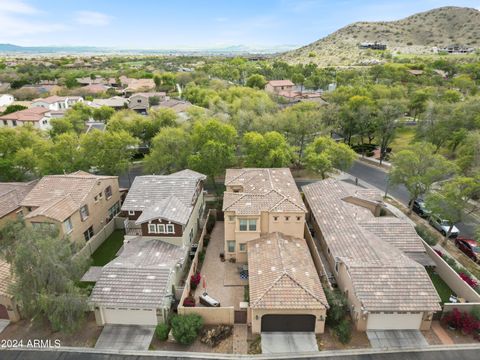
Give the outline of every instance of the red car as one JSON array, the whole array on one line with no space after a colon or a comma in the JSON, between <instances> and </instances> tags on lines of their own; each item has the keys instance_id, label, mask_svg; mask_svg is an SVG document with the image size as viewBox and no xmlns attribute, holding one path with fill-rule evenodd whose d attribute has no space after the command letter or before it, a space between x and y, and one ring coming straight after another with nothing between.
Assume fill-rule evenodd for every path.
<instances>
[{"instance_id":1,"label":"red car","mask_svg":"<svg viewBox=\"0 0 480 360\"><path fill-rule=\"evenodd\" d=\"M480 262L480 247L476 240L470 239L460 236L455 239L455 244L457 248L458 248L475 262Z\"/></svg>"}]
</instances>

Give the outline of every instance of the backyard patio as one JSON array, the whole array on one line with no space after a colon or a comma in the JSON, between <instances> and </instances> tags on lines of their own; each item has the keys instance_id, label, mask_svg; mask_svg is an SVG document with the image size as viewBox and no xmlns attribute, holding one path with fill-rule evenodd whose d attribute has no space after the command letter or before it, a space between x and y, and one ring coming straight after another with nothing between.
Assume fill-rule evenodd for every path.
<instances>
[{"instance_id":1,"label":"backyard patio","mask_svg":"<svg viewBox=\"0 0 480 360\"><path fill-rule=\"evenodd\" d=\"M245 269L246 264L236 263L231 263L227 261L222 262L219 254L224 252L224 222L217 221L213 229L209 243L206 249L205 258L200 271L202 278L194 294L198 306L204 306L199 303L199 296L203 294L205 290L203 287L204 283L209 296L220 302L220 306L224 307L233 306L235 310L239 310L240 302L244 301L244 287L248 285L248 279L241 279L240 271ZM244 270L243 274L244 278L246 274Z\"/></svg>"}]
</instances>

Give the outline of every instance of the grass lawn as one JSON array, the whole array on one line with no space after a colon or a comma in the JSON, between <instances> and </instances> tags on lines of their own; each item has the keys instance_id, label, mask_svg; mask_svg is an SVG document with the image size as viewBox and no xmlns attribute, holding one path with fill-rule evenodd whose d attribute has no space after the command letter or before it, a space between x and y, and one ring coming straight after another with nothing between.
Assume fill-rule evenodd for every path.
<instances>
[{"instance_id":1,"label":"grass lawn","mask_svg":"<svg viewBox=\"0 0 480 360\"><path fill-rule=\"evenodd\" d=\"M103 266L105 265L114 258L116 254L123 244L124 237L124 233L123 229L118 229L113 231L113 232L103 243L92 255L93 262L92 266Z\"/></svg>"},{"instance_id":2,"label":"grass lawn","mask_svg":"<svg viewBox=\"0 0 480 360\"><path fill-rule=\"evenodd\" d=\"M433 269L427 267L427 271L441 299L442 304L450 301L449 300L450 295L454 294L454 293L449 287L441 278L438 274L435 273Z\"/></svg>"},{"instance_id":3,"label":"grass lawn","mask_svg":"<svg viewBox=\"0 0 480 360\"><path fill-rule=\"evenodd\" d=\"M409 146L412 141L415 135L415 127L413 126L406 126L397 130L396 135L390 146L392 148L392 152L395 153Z\"/></svg>"}]
</instances>

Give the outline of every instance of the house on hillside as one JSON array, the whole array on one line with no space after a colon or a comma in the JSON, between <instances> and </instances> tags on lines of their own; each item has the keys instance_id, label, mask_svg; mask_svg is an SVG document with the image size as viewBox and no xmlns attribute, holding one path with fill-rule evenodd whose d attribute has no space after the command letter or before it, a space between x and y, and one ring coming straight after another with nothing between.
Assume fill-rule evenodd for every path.
<instances>
[{"instance_id":1,"label":"house on hillside","mask_svg":"<svg viewBox=\"0 0 480 360\"><path fill-rule=\"evenodd\" d=\"M50 121L53 116L52 111L46 108L40 107L31 107L33 108L26 109L11 113L6 115L0 116L0 127L12 127L23 126L29 124L38 129L43 130L48 130L51 128Z\"/></svg>"},{"instance_id":2,"label":"house on hillside","mask_svg":"<svg viewBox=\"0 0 480 360\"><path fill-rule=\"evenodd\" d=\"M247 242L269 233L278 232L298 238L303 238L304 232L306 209L289 168L274 168L270 169L254 168L245 168L243 169L227 169L225 179L226 192L224 192L223 207L225 222L225 257L229 259L233 258L238 262L247 262Z\"/></svg>"},{"instance_id":3,"label":"house on hillside","mask_svg":"<svg viewBox=\"0 0 480 360\"><path fill-rule=\"evenodd\" d=\"M7 94L0 94L0 107L6 107L10 105L14 102L14 98L13 95Z\"/></svg>"},{"instance_id":4,"label":"house on hillside","mask_svg":"<svg viewBox=\"0 0 480 360\"><path fill-rule=\"evenodd\" d=\"M156 87L155 83L153 79L134 79L123 76L121 76L120 81L123 86L127 86L123 90L125 95L129 96L135 93L141 92L145 92L154 91Z\"/></svg>"},{"instance_id":5,"label":"house on hillside","mask_svg":"<svg viewBox=\"0 0 480 360\"><path fill-rule=\"evenodd\" d=\"M102 229L110 221L120 212L120 195L118 177L93 175L83 171L78 171L73 173L64 175L52 175L44 176L23 199L21 203L23 215L27 226L33 226L48 225L58 230L61 237L68 237L73 242L83 245Z\"/></svg>"},{"instance_id":6,"label":"house on hillside","mask_svg":"<svg viewBox=\"0 0 480 360\"><path fill-rule=\"evenodd\" d=\"M278 94L279 92L284 91L290 92L294 90L294 84L292 81L288 80L272 80L267 83L265 87L265 91Z\"/></svg>"},{"instance_id":7,"label":"house on hillside","mask_svg":"<svg viewBox=\"0 0 480 360\"><path fill-rule=\"evenodd\" d=\"M112 87L102 84L91 84L89 85L83 86L77 90L82 94L92 94L94 95L104 93Z\"/></svg>"},{"instance_id":8,"label":"house on hillside","mask_svg":"<svg viewBox=\"0 0 480 360\"><path fill-rule=\"evenodd\" d=\"M44 98L40 98L33 100L31 106L34 107L40 107L54 111L64 111L72 107L77 103L83 103L84 99L79 96L70 96L66 97L62 96L51 96Z\"/></svg>"},{"instance_id":9,"label":"house on hillside","mask_svg":"<svg viewBox=\"0 0 480 360\"><path fill-rule=\"evenodd\" d=\"M134 181L122 206L122 216L126 218L125 227L127 236L140 236L164 241L182 247L188 248L195 237L199 227L199 220L204 212L205 206L203 187L206 176L191 170L186 169L169 175L157 175L137 176Z\"/></svg>"},{"instance_id":10,"label":"house on hillside","mask_svg":"<svg viewBox=\"0 0 480 360\"><path fill-rule=\"evenodd\" d=\"M129 99L119 96L115 96L107 99L93 99L90 103L89 101L88 105L95 108L98 108L102 106L106 106L111 107L116 110L121 110L127 108L129 103Z\"/></svg>"},{"instance_id":11,"label":"house on hillside","mask_svg":"<svg viewBox=\"0 0 480 360\"><path fill-rule=\"evenodd\" d=\"M345 294L348 302L351 316L357 330L361 331L376 330L429 330L434 313L441 310L439 297L424 266L434 265L427 255L422 242L412 225L405 220L391 216L380 216L385 210L382 205L382 194L375 190L362 188L336 179L327 179L302 187L316 237L327 260L326 266L330 267L340 290Z\"/></svg>"},{"instance_id":12,"label":"house on hillside","mask_svg":"<svg viewBox=\"0 0 480 360\"><path fill-rule=\"evenodd\" d=\"M184 100L172 99L168 99L163 101L162 101L158 104L160 105L155 105L150 108L155 109L170 109L174 111L178 116L184 119L188 119L188 115L187 110L191 108L193 105L189 102Z\"/></svg>"},{"instance_id":13,"label":"house on hillside","mask_svg":"<svg viewBox=\"0 0 480 360\"><path fill-rule=\"evenodd\" d=\"M132 95L128 98L128 108L142 114L146 115L149 109L152 105L152 98L158 99L159 103L167 99L165 92L140 92Z\"/></svg>"},{"instance_id":14,"label":"house on hillside","mask_svg":"<svg viewBox=\"0 0 480 360\"><path fill-rule=\"evenodd\" d=\"M8 221L14 221L23 218L23 214L21 208L21 203L24 198L33 188L38 181L23 182L16 182L0 183L0 228L5 225Z\"/></svg>"}]
</instances>

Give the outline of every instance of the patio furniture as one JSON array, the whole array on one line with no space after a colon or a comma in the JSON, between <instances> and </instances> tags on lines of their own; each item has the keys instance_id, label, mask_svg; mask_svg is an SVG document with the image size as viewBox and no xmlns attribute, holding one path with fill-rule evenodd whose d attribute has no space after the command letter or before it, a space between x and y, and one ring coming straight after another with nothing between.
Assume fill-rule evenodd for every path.
<instances>
[{"instance_id":1,"label":"patio furniture","mask_svg":"<svg viewBox=\"0 0 480 360\"><path fill-rule=\"evenodd\" d=\"M244 280L248 279L248 270L242 270L240 273L240 278Z\"/></svg>"},{"instance_id":2,"label":"patio furniture","mask_svg":"<svg viewBox=\"0 0 480 360\"><path fill-rule=\"evenodd\" d=\"M211 297L206 293L206 292L199 296L199 300L202 305L209 307L220 307L220 302Z\"/></svg>"}]
</instances>

